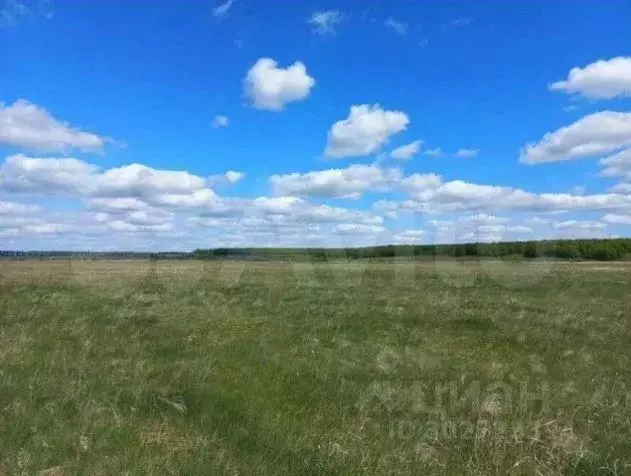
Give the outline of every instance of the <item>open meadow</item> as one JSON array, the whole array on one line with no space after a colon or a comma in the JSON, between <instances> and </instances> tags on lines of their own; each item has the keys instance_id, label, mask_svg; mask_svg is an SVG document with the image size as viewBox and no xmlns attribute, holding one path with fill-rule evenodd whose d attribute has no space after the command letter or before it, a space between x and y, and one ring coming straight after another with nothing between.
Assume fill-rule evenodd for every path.
<instances>
[{"instance_id":1,"label":"open meadow","mask_svg":"<svg viewBox=\"0 0 631 476\"><path fill-rule=\"evenodd\" d=\"M631 265L620 263L582 263L436 260L309 263L222 261L123 261L33 260L0 262L0 474L89 475L149 474L314 475L354 474L489 475L631 475Z\"/></svg>"}]
</instances>

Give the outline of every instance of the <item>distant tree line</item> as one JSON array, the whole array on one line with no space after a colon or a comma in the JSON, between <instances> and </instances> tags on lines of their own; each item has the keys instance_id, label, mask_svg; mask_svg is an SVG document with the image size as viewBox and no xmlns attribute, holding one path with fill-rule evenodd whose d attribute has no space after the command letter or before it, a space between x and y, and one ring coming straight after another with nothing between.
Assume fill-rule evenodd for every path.
<instances>
[{"instance_id":1,"label":"distant tree line","mask_svg":"<svg viewBox=\"0 0 631 476\"><path fill-rule=\"evenodd\" d=\"M95 260L99 259L114 260L143 259L189 259L193 257L192 253L186 252L101 252L79 251L30 251L0 250L0 259L74 259Z\"/></svg>"},{"instance_id":2,"label":"distant tree line","mask_svg":"<svg viewBox=\"0 0 631 476\"><path fill-rule=\"evenodd\" d=\"M576 260L619 260L631 255L631 239L586 239L584 240L552 240L486 243L447 244L441 245L391 245L357 248L308 248L304 249L288 248L233 248L197 249L192 254L195 258L210 259L307 259L316 260L379 258L448 256L449 257L511 257L534 258L540 257Z\"/></svg>"},{"instance_id":3,"label":"distant tree line","mask_svg":"<svg viewBox=\"0 0 631 476\"><path fill-rule=\"evenodd\" d=\"M191 252L104 252L42 251L0 251L0 259L83 259L87 260L148 259L156 260L179 259L237 259L260 260L305 260L316 261L390 258L421 257L501 257L537 258L541 257L571 260L615 260L631 258L631 239L610 239L554 240L428 245L391 245L356 248L228 248L198 249Z\"/></svg>"}]
</instances>

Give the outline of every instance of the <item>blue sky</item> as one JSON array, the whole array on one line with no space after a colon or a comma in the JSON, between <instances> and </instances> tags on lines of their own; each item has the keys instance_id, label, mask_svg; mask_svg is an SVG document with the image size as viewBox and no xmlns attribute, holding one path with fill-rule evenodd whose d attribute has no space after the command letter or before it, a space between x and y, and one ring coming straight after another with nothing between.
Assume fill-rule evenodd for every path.
<instances>
[{"instance_id":1,"label":"blue sky","mask_svg":"<svg viewBox=\"0 0 631 476\"><path fill-rule=\"evenodd\" d=\"M324 246L629 235L631 220L631 6L628 2L548 1L510 2L482 1L304 2L251 0L126 2L66 0L0 0L0 248L75 249L184 249L219 246Z\"/></svg>"}]
</instances>

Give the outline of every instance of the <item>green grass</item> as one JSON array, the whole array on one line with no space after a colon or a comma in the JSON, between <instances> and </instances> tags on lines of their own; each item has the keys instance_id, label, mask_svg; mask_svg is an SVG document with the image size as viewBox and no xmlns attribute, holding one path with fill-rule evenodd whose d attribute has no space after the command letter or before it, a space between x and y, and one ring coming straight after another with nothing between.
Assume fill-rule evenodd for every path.
<instances>
[{"instance_id":1,"label":"green grass","mask_svg":"<svg viewBox=\"0 0 631 476\"><path fill-rule=\"evenodd\" d=\"M131 474L232 474L236 475L415 474L486 475L631 474L631 304L631 265L594 264L403 262L309 264L216 262L159 262L154 270L149 262L24 262L2 262L0 281L0 474Z\"/></svg>"}]
</instances>

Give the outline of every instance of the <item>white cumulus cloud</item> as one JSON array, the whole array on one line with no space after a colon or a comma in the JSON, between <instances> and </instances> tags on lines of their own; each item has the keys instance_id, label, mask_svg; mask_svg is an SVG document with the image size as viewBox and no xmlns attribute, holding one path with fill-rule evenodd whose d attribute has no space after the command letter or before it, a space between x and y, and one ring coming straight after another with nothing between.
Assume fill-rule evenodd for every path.
<instances>
[{"instance_id":1,"label":"white cumulus cloud","mask_svg":"<svg viewBox=\"0 0 631 476\"><path fill-rule=\"evenodd\" d=\"M612 224L631 225L631 215L625 214L607 214L603 216L603 221Z\"/></svg>"},{"instance_id":2,"label":"white cumulus cloud","mask_svg":"<svg viewBox=\"0 0 631 476\"><path fill-rule=\"evenodd\" d=\"M83 131L53 117L48 111L20 98L11 105L0 104L0 144L4 144L27 149L49 152L64 152L72 148L86 152L101 152L106 142L112 142L112 139L100 136L93 133Z\"/></svg>"},{"instance_id":3,"label":"white cumulus cloud","mask_svg":"<svg viewBox=\"0 0 631 476\"><path fill-rule=\"evenodd\" d=\"M230 170L225 173L220 175L213 175L208 177L207 181L208 187L212 188L216 186L234 184L242 180L246 175L245 173L231 170Z\"/></svg>"},{"instance_id":4,"label":"white cumulus cloud","mask_svg":"<svg viewBox=\"0 0 631 476\"><path fill-rule=\"evenodd\" d=\"M442 180L440 176L434 174L428 173L430 174L413 174L403 179L401 183L404 189L414 192L418 192L423 190L432 189L438 187L442 184Z\"/></svg>"},{"instance_id":5,"label":"white cumulus cloud","mask_svg":"<svg viewBox=\"0 0 631 476\"><path fill-rule=\"evenodd\" d=\"M416 174L405 178L400 183L410 193L411 199L400 202L392 201L379 201L374 204L375 209L385 213L400 212L404 211L429 214L470 211L485 212L505 210L530 212L611 211L631 210L631 195L614 193L587 195L574 195L562 193L534 193L518 188L470 183L459 180L444 182L438 176L431 174Z\"/></svg>"},{"instance_id":6,"label":"white cumulus cloud","mask_svg":"<svg viewBox=\"0 0 631 476\"><path fill-rule=\"evenodd\" d=\"M269 180L274 192L279 195L355 198L359 198L363 193L371 191L386 191L397 185L403 176L399 169L383 168L376 165L352 165L342 169L332 169L303 173L294 173L282 175L273 175Z\"/></svg>"},{"instance_id":7,"label":"white cumulus cloud","mask_svg":"<svg viewBox=\"0 0 631 476\"><path fill-rule=\"evenodd\" d=\"M107 170L98 176L95 182L95 194L114 197L121 196L151 197L155 195L166 194L184 195L205 188L207 182L202 178L184 171L158 170L141 164L134 163L129 165Z\"/></svg>"},{"instance_id":8,"label":"white cumulus cloud","mask_svg":"<svg viewBox=\"0 0 631 476\"><path fill-rule=\"evenodd\" d=\"M396 148L390 152L390 157L399 160L408 160L419 152L423 141L417 140L413 142Z\"/></svg>"},{"instance_id":9,"label":"white cumulus cloud","mask_svg":"<svg viewBox=\"0 0 631 476\"><path fill-rule=\"evenodd\" d=\"M405 113L398 111L390 111L382 109L379 104L373 105L357 105L351 106L348 117L333 124L329 132L325 152L325 156L336 158L368 155L377 151L389 141L390 137L406 129L410 121Z\"/></svg>"},{"instance_id":10,"label":"white cumulus cloud","mask_svg":"<svg viewBox=\"0 0 631 476\"><path fill-rule=\"evenodd\" d=\"M245 173L230 170L225 173L225 175L226 179L231 183L236 183L243 179L245 177Z\"/></svg>"},{"instance_id":11,"label":"white cumulus cloud","mask_svg":"<svg viewBox=\"0 0 631 476\"><path fill-rule=\"evenodd\" d=\"M245 94L255 108L274 111L282 110L289 103L306 99L315 83L315 79L308 75L305 65L298 60L292 65L285 68L279 67L277 62L270 58L260 58L247 73L244 82Z\"/></svg>"},{"instance_id":12,"label":"white cumulus cloud","mask_svg":"<svg viewBox=\"0 0 631 476\"><path fill-rule=\"evenodd\" d=\"M527 144L520 152L520 162L531 164L560 161L592 156L614 151L622 148L631 145L631 113L608 111L602 111L585 116L572 124L561 128L553 132L546 133L539 142Z\"/></svg>"},{"instance_id":13,"label":"white cumulus cloud","mask_svg":"<svg viewBox=\"0 0 631 476\"><path fill-rule=\"evenodd\" d=\"M604 177L621 177L626 180L631 181L631 148L629 148L604 158L600 159L599 164L604 168L599 174Z\"/></svg>"},{"instance_id":14,"label":"white cumulus cloud","mask_svg":"<svg viewBox=\"0 0 631 476\"><path fill-rule=\"evenodd\" d=\"M146 203L136 198L124 197L126 198L95 198L87 199L85 202L88 209L103 212L115 214L136 211L145 210L148 206Z\"/></svg>"},{"instance_id":15,"label":"white cumulus cloud","mask_svg":"<svg viewBox=\"0 0 631 476\"><path fill-rule=\"evenodd\" d=\"M616 57L608 60L600 60L583 67L575 67L571 69L566 80L555 82L549 85L550 90L578 94L591 99L612 99L616 97L631 96L631 57Z\"/></svg>"},{"instance_id":16,"label":"white cumulus cloud","mask_svg":"<svg viewBox=\"0 0 631 476\"><path fill-rule=\"evenodd\" d=\"M47 158L29 157L22 154L17 154L8 157L0 167L0 190L11 192L17 192L36 193L48 195L60 194L65 195L83 195L89 189L92 176L99 168L75 158Z\"/></svg>"},{"instance_id":17,"label":"white cumulus cloud","mask_svg":"<svg viewBox=\"0 0 631 476\"><path fill-rule=\"evenodd\" d=\"M0 190L10 192L66 196L88 199L103 198L125 198L136 199L155 206L191 207L208 205L214 201L216 196L212 190L207 187L207 181L203 178L184 171L164 170L156 169L136 163L106 170L74 158L35 158L17 154L7 158L0 168Z\"/></svg>"}]
</instances>

